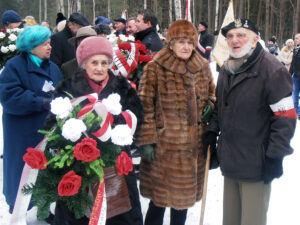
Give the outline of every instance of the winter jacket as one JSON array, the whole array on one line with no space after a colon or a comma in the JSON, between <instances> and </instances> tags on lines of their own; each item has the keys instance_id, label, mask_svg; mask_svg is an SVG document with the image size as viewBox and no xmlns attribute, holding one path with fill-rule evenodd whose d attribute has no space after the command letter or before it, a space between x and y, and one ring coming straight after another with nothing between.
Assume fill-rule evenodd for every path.
<instances>
[{"instance_id":1,"label":"winter jacket","mask_svg":"<svg viewBox=\"0 0 300 225\"><path fill-rule=\"evenodd\" d=\"M68 42L68 39L74 37L74 35L67 25L66 26L62 31L61 31L51 36L51 42L50 42L52 49L50 59L56 64L60 67L64 63L76 57L75 48L73 45Z\"/></svg>"},{"instance_id":2,"label":"winter jacket","mask_svg":"<svg viewBox=\"0 0 300 225\"><path fill-rule=\"evenodd\" d=\"M76 58L74 58L62 64L61 69L62 74L64 78L64 79L68 79L68 78L72 77L77 70L78 68L78 63Z\"/></svg>"},{"instance_id":3,"label":"winter jacket","mask_svg":"<svg viewBox=\"0 0 300 225\"><path fill-rule=\"evenodd\" d=\"M160 51L163 47L162 41L160 39L154 26L151 27L146 29L135 33L135 40L140 40L146 46L147 50L151 50L152 52L156 52Z\"/></svg>"},{"instance_id":4,"label":"winter jacket","mask_svg":"<svg viewBox=\"0 0 300 225\"><path fill-rule=\"evenodd\" d=\"M293 56L293 50L289 50L288 48L286 52L286 47L282 49L279 54L278 59L287 69L289 71L291 64Z\"/></svg>"},{"instance_id":5,"label":"winter jacket","mask_svg":"<svg viewBox=\"0 0 300 225\"><path fill-rule=\"evenodd\" d=\"M253 182L263 181L263 168L266 157L278 159L282 159L286 155L291 154L293 150L290 145L290 140L293 136L296 122L296 116L292 101L291 94L293 89L291 77L286 69L276 58L264 50L259 43L257 46L252 54L248 59L241 67L237 73L233 75L223 66L220 71L218 79L216 94L217 100L217 105L208 129L220 134L218 141L218 157L222 174L226 177L240 181ZM229 82L230 76L234 76L233 82Z\"/></svg>"},{"instance_id":6,"label":"winter jacket","mask_svg":"<svg viewBox=\"0 0 300 225\"><path fill-rule=\"evenodd\" d=\"M142 195L152 200L156 206L163 207L170 207L178 209L185 209L192 206L195 202L200 200L202 195L205 165L205 160L202 151L201 137L206 126L200 122L203 108L207 105L209 97L214 97L215 87L208 62L194 49L188 62L178 59L169 48L165 47L155 55L154 59L145 66L143 75L140 81L138 92L144 107L144 113L145 119L138 134L137 141L137 145L142 146L142 145L151 144L155 145L155 159L149 164L143 157L140 164L140 190Z\"/></svg>"},{"instance_id":7,"label":"winter jacket","mask_svg":"<svg viewBox=\"0 0 300 225\"><path fill-rule=\"evenodd\" d=\"M211 52L214 41L214 39L212 35L207 32L209 31L205 30L200 33L200 37L199 42L201 49L198 47L197 49L202 56L207 59L211 58L210 57Z\"/></svg>"},{"instance_id":8,"label":"winter jacket","mask_svg":"<svg viewBox=\"0 0 300 225\"><path fill-rule=\"evenodd\" d=\"M42 62L41 67L37 67L29 58L28 54L24 52L8 61L0 77L0 99L3 109L3 113L2 117L3 123L4 155L4 175L3 190L8 205L13 206L15 201L20 179L24 164L23 157L28 147L35 147L42 139L44 136L37 131L43 128L44 121L49 111L43 106L43 102L52 95L50 93L43 90L44 85L51 82L54 87L63 78L57 66L49 60Z\"/></svg>"},{"instance_id":9,"label":"winter jacket","mask_svg":"<svg viewBox=\"0 0 300 225\"><path fill-rule=\"evenodd\" d=\"M143 120L143 107L140 100L135 91L124 77L120 76L116 76L109 70L109 78L108 82L98 97L98 99L102 99L107 98L110 94L115 93L119 94L121 98L122 111L128 109L132 111L137 118L137 130ZM135 172L133 171L128 174L125 178L127 185L130 197L132 209L129 211L111 218L106 221L106 225L143 225L143 220L136 179ZM55 96L66 96L66 92L70 93L74 97L78 97L89 94L94 93L93 89L89 85L83 74L83 70L79 68L73 76L63 81L56 87ZM55 221L54 225L62 225L60 224L69 225L87 225L90 221L85 217L77 220L71 212L66 212L67 208L63 202L59 202L59 207L55 213ZM51 123L51 118L48 117L47 123ZM126 152L130 155L130 151Z\"/></svg>"},{"instance_id":10,"label":"winter jacket","mask_svg":"<svg viewBox=\"0 0 300 225\"><path fill-rule=\"evenodd\" d=\"M298 78L300 78L300 50L299 52L300 46L296 46L294 50L293 57L290 69L290 74Z\"/></svg>"}]
</instances>

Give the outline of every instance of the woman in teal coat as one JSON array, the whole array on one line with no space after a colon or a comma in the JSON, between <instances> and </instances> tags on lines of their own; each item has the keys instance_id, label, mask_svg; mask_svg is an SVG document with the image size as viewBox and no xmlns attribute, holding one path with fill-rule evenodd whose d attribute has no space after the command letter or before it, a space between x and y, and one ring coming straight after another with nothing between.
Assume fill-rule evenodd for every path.
<instances>
[{"instance_id":1,"label":"woman in teal coat","mask_svg":"<svg viewBox=\"0 0 300 225\"><path fill-rule=\"evenodd\" d=\"M43 26L27 26L24 31L19 34L17 41L17 47L22 53L8 61L0 77L0 99L3 109L3 113L2 117L3 127L4 149L3 154L4 163L3 170L4 175L3 186L3 192L10 209L10 213L12 213L24 164L23 157L28 147L34 147L42 140L43 136L36 131L43 128L43 124L46 117L49 112L51 96L55 86L62 78L59 68L54 63L49 60L51 51L50 40L51 33L49 29Z\"/></svg>"}]
</instances>

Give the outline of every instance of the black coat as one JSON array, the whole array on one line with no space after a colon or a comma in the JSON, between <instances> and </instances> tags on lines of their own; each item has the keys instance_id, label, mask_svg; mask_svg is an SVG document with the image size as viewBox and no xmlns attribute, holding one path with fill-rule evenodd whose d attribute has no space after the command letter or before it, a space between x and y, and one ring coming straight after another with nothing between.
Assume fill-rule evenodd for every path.
<instances>
[{"instance_id":1,"label":"black coat","mask_svg":"<svg viewBox=\"0 0 300 225\"><path fill-rule=\"evenodd\" d=\"M116 76L111 72L109 70L109 79L107 84L101 92L98 98L103 99L109 96L110 94L115 93L119 94L121 98L122 111L129 109L137 116L137 129L143 121L143 106L136 92L124 77L120 76ZM131 202L132 209L129 211L111 218L106 221L106 225L143 225L143 220L136 179L135 172L131 171L125 178L127 184ZM94 93L93 89L89 86L88 82L84 76L82 69L78 69L74 75L70 78L62 81L61 83L57 85L55 92L55 96L66 96L65 91L73 95L73 97L78 97L89 94ZM63 202L58 202L55 214L55 220L54 225L87 225L89 221L88 218L84 217L79 220L76 220L71 212L70 213ZM130 150L126 152L130 155ZM48 123L50 121L48 116Z\"/></svg>"},{"instance_id":2,"label":"black coat","mask_svg":"<svg viewBox=\"0 0 300 225\"><path fill-rule=\"evenodd\" d=\"M299 49L300 51L300 46L297 46L294 50L292 62L291 61L290 74L291 74L298 78L300 78L300 53Z\"/></svg>"},{"instance_id":3,"label":"black coat","mask_svg":"<svg viewBox=\"0 0 300 225\"><path fill-rule=\"evenodd\" d=\"M200 33L200 37L199 44L204 48L205 52L203 52L198 48L196 48L198 51L204 58L209 59L213 44L214 40L213 36L210 34L209 34L207 30L205 30Z\"/></svg>"},{"instance_id":4,"label":"black coat","mask_svg":"<svg viewBox=\"0 0 300 225\"><path fill-rule=\"evenodd\" d=\"M139 32L135 33L135 40L140 40L146 46L147 50L151 50L152 52L156 52L160 51L163 47L162 41L161 40L158 35L155 27L153 26L151 27L146 29Z\"/></svg>"},{"instance_id":5,"label":"black coat","mask_svg":"<svg viewBox=\"0 0 300 225\"><path fill-rule=\"evenodd\" d=\"M67 39L74 37L74 35L66 24L66 27L61 31L51 36L51 40L50 45L51 43L52 49L50 59L56 64L60 67L64 63L76 57L75 47L67 41L69 40Z\"/></svg>"}]
</instances>

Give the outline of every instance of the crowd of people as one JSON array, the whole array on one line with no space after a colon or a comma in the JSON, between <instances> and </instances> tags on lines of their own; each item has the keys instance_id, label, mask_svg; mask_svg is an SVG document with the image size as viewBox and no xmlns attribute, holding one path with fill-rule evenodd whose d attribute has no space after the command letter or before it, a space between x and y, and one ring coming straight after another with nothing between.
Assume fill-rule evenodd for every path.
<instances>
[{"instance_id":1,"label":"crowd of people","mask_svg":"<svg viewBox=\"0 0 300 225\"><path fill-rule=\"evenodd\" d=\"M100 101L113 93L118 93L122 98L122 110L130 109L137 118L137 129L134 146L141 155L139 170L140 187L138 191L136 174L134 170L125 177L130 196L131 210L106 220L106 225L162 225L166 207L170 207L170 225L185 225L188 209L202 199L206 159L210 158L211 168L220 167L224 179L223 216L223 225L266 225L272 180L283 175L282 160L294 151L289 144L294 134L297 119L300 119L299 93L300 89L300 34L296 34L294 39L287 39L284 46L280 51L275 37L271 37L265 48L260 42L259 27L249 19L236 19L218 31L226 38L229 52L229 57L220 68L217 85L213 80L209 65L214 44L214 37L208 31L208 23L203 21L196 26L187 20L178 20L172 23L162 36L157 29L158 21L156 13L149 9L142 9L136 16L128 19L116 18L112 21L104 16L98 16L91 24L85 16L78 12L73 13L67 18L61 13L57 13L56 26L52 30L48 21L42 21L38 24L31 15L22 19L16 11L8 10L2 14L2 24L5 29L24 27L17 39L16 44L21 53L7 62L0 76L0 101L3 108L4 173L3 190L11 214L13 212L22 170L24 166L23 156L27 147L36 145L44 138L37 131L43 128L50 109L50 103L54 97L71 95L77 97L96 92ZM112 33L117 36L126 35L134 36L135 41L140 41L153 55L153 59L144 66L142 75L135 90L124 77L115 75L112 69L114 50L112 45L106 37ZM56 204L55 214L46 219L48 223L58 225L89 224L89 217L75 218L68 206L61 201ZM144 221L138 192L151 201ZM210 121L202 119L208 108ZM131 155L130 149L126 152Z\"/></svg>"}]
</instances>

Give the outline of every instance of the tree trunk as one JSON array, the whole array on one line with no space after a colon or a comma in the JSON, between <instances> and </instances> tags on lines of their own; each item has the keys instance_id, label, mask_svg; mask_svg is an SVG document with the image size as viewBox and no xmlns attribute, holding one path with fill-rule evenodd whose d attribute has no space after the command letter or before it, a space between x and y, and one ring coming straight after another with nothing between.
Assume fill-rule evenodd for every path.
<instances>
[{"instance_id":1,"label":"tree trunk","mask_svg":"<svg viewBox=\"0 0 300 225\"><path fill-rule=\"evenodd\" d=\"M181 0L174 0L175 17L176 20L183 18L181 16Z\"/></svg>"},{"instance_id":2,"label":"tree trunk","mask_svg":"<svg viewBox=\"0 0 300 225\"><path fill-rule=\"evenodd\" d=\"M148 8L147 7L147 0L144 0L144 9Z\"/></svg>"},{"instance_id":3,"label":"tree trunk","mask_svg":"<svg viewBox=\"0 0 300 225\"><path fill-rule=\"evenodd\" d=\"M108 12L107 10L107 17L110 18L111 18L111 0L107 0L107 6L108 4L107 8Z\"/></svg>"},{"instance_id":4,"label":"tree trunk","mask_svg":"<svg viewBox=\"0 0 300 225\"><path fill-rule=\"evenodd\" d=\"M42 18L42 5L41 0L39 0L39 22L41 22Z\"/></svg>"},{"instance_id":5,"label":"tree trunk","mask_svg":"<svg viewBox=\"0 0 300 225\"><path fill-rule=\"evenodd\" d=\"M244 0L239 0L240 5L239 3L238 19L239 18L243 18L244 16L243 17L244 4Z\"/></svg>"},{"instance_id":6,"label":"tree trunk","mask_svg":"<svg viewBox=\"0 0 300 225\"><path fill-rule=\"evenodd\" d=\"M77 0L77 12L81 12L81 0Z\"/></svg>"},{"instance_id":7,"label":"tree trunk","mask_svg":"<svg viewBox=\"0 0 300 225\"><path fill-rule=\"evenodd\" d=\"M265 24L265 40L268 40L269 39L270 23L270 0L266 0L266 9Z\"/></svg>"},{"instance_id":8,"label":"tree trunk","mask_svg":"<svg viewBox=\"0 0 300 225\"><path fill-rule=\"evenodd\" d=\"M263 0L260 0L259 3L258 11L257 18L257 22L256 23L259 28L261 23L261 18L262 14L261 16L262 12Z\"/></svg>"},{"instance_id":9,"label":"tree trunk","mask_svg":"<svg viewBox=\"0 0 300 225\"><path fill-rule=\"evenodd\" d=\"M208 30L210 33L211 29L211 23L209 22L211 22L213 17L212 16L212 1L208 1L208 6L207 4L208 9L207 7L208 13L208 20L206 21L209 21L208 26Z\"/></svg>"},{"instance_id":10,"label":"tree trunk","mask_svg":"<svg viewBox=\"0 0 300 225\"><path fill-rule=\"evenodd\" d=\"M297 0L295 16L294 21L295 21L294 28L294 34L297 34L299 30L299 26L298 22L299 24L300 5L300 0Z\"/></svg>"},{"instance_id":11,"label":"tree trunk","mask_svg":"<svg viewBox=\"0 0 300 225\"><path fill-rule=\"evenodd\" d=\"M162 19L161 24L162 28L161 26L162 31L162 33L164 28L168 28L169 26L169 18L170 20L169 15L170 17L169 13L171 10L171 8L169 8L169 1L161 1L162 9Z\"/></svg>"},{"instance_id":12,"label":"tree trunk","mask_svg":"<svg viewBox=\"0 0 300 225\"><path fill-rule=\"evenodd\" d=\"M172 17L173 13L173 9L172 5L173 7L172 1L174 0L169 0L169 21L168 28L169 26L173 21L173 15Z\"/></svg>"},{"instance_id":13,"label":"tree trunk","mask_svg":"<svg viewBox=\"0 0 300 225\"><path fill-rule=\"evenodd\" d=\"M235 0L234 3L234 16L235 14L237 18L238 16L238 12L237 14L238 10L239 0Z\"/></svg>"},{"instance_id":14,"label":"tree trunk","mask_svg":"<svg viewBox=\"0 0 300 225\"><path fill-rule=\"evenodd\" d=\"M64 5L64 0L57 0L57 12L61 12L61 13L65 14Z\"/></svg>"},{"instance_id":15,"label":"tree trunk","mask_svg":"<svg viewBox=\"0 0 300 225\"><path fill-rule=\"evenodd\" d=\"M96 18L95 13L95 0L92 0L93 5L92 3L92 9L93 19L95 19Z\"/></svg>"},{"instance_id":16,"label":"tree trunk","mask_svg":"<svg viewBox=\"0 0 300 225\"><path fill-rule=\"evenodd\" d=\"M44 20L47 20L47 0L44 0Z\"/></svg>"},{"instance_id":17,"label":"tree trunk","mask_svg":"<svg viewBox=\"0 0 300 225\"><path fill-rule=\"evenodd\" d=\"M219 0L219 7L218 20L218 24L217 29L221 27L224 15L223 14L223 0Z\"/></svg>"},{"instance_id":18,"label":"tree trunk","mask_svg":"<svg viewBox=\"0 0 300 225\"><path fill-rule=\"evenodd\" d=\"M280 7L279 14L280 12L279 20L280 18L279 33L278 42L281 43L283 43L283 36L285 24L285 16L287 12L287 4L286 6L287 0L281 0L280 3Z\"/></svg>"},{"instance_id":19,"label":"tree trunk","mask_svg":"<svg viewBox=\"0 0 300 225\"><path fill-rule=\"evenodd\" d=\"M216 9L215 14L215 23L214 30L217 30L218 28L218 24L219 18L218 20L219 14L219 8L220 8L219 4L219 0L216 0L216 4L215 11Z\"/></svg>"}]
</instances>

